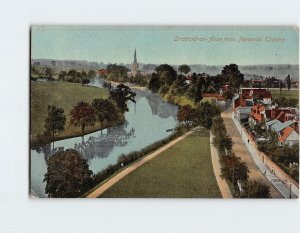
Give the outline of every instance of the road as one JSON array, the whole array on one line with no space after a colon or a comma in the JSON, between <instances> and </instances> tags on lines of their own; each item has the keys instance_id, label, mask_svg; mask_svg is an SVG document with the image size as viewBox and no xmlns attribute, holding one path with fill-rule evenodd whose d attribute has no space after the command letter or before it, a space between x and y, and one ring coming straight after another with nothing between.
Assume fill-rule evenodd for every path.
<instances>
[{"instance_id":1,"label":"road","mask_svg":"<svg viewBox=\"0 0 300 233\"><path fill-rule=\"evenodd\" d=\"M241 126L237 119L233 118L232 119L239 133L243 132L242 133L241 137L249 152L256 165L264 175L276 188L285 198L297 198L299 197L299 188L291 182L291 187L289 187L289 184L284 184L278 176L280 171L276 170L275 174L270 171L269 169L261 159L259 155L255 146L255 143L250 141L248 144L248 136Z\"/></svg>"},{"instance_id":2,"label":"road","mask_svg":"<svg viewBox=\"0 0 300 233\"><path fill-rule=\"evenodd\" d=\"M186 137L194 132L198 128L194 128L180 137L170 142L164 146L152 153L137 162L134 163L110 179L102 185L86 196L88 198L96 198L100 196L100 195L111 187L115 184L120 180L133 171L144 164L160 154L161 153L177 143L182 140Z\"/></svg>"},{"instance_id":3,"label":"road","mask_svg":"<svg viewBox=\"0 0 300 233\"><path fill-rule=\"evenodd\" d=\"M229 136L233 141L233 152L234 152L236 156L240 157L247 165L249 170L249 177L250 179L254 179L262 182L270 186L271 196L273 198L283 198L282 194L276 189L259 168L255 163L250 153L247 148L245 143L242 138L239 131L235 125L235 124L232 118L232 113L231 109L226 111L222 112L221 117L222 115L227 132Z\"/></svg>"}]
</instances>

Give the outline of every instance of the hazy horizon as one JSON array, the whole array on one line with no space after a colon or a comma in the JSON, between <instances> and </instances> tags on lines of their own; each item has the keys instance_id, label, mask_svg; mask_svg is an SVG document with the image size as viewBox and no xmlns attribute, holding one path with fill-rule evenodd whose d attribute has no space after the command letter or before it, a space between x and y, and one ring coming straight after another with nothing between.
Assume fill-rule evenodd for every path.
<instances>
[{"instance_id":1,"label":"hazy horizon","mask_svg":"<svg viewBox=\"0 0 300 233\"><path fill-rule=\"evenodd\" d=\"M31 32L31 51L32 59L77 60L94 62L131 64L133 57L134 49L137 48L137 57L139 63L150 64L160 64L167 63L176 65L185 64L195 65L200 64L211 66L220 66L232 63L235 63L241 66L252 65L299 65L299 59L298 55L299 47L299 35L298 28L286 27L263 28L265 27L251 28L247 27L241 28L232 28L224 27L220 28L210 27L200 28L164 27L118 27L74 26L33 26Z\"/></svg>"}]
</instances>

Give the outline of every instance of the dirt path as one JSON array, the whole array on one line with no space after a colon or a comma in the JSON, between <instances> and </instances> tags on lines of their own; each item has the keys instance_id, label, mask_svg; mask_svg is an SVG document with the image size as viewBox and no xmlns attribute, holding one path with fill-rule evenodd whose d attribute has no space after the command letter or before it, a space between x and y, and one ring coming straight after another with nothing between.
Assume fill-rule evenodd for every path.
<instances>
[{"instance_id":1,"label":"dirt path","mask_svg":"<svg viewBox=\"0 0 300 233\"><path fill-rule=\"evenodd\" d=\"M233 150L236 156L241 157L242 160L247 164L249 171L249 178L255 179L264 183L270 186L271 192L271 197L274 198L283 198L282 196L277 190L268 180L262 173L256 165L252 158L237 129L231 117L232 115L232 111L226 111L221 113L221 115L224 121L225 126L228 134L229 136L233 141Z\"/></svg>"},{"instance_id":2,"label":"dirt path","mask_svg":"<svg viewBox=\"0 0 300 233\"><path fill-rule=\"evenodd\" d=\"M105 183L86 196L88 198L96 198L112 186L131 172L141 166L145 163L157 156L161 153L177 143L182 140L189 135L193 133L196 129L193 129L180 137L170 142L156 151L152 153L135 163L131 165L115 176L110 179Z\"/></svg>"},{"instance_id":3,"label":"dirt path","mask_svg":"<svg viewBox=\"0 0 300 233\"><path fill-rule=\"evenodd\" d=\"M215 147L212 143L213 136L211 132L210 133L210 142L211 156L214 173L220 190L223 198L233 198L227 183L226 180L221 178L221 166L219 160L219 156L217 151Z\"/></svg>"}]
</instances>

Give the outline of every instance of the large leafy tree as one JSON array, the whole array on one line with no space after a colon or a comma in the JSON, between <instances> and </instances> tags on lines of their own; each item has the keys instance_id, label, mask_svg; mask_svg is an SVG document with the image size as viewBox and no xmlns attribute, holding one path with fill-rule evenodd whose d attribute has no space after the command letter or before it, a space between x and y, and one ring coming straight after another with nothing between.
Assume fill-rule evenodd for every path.
<instances>
[{"instance_id":1,"label":"large leafy tree","mask_svg":"<svg viewBox=\"0 0 300 233\"><path fill-rule=\"evenodd\" d=\"M169 86L174 82L177 76L177 72L175 71L173 67L167 64L163 64L157 67L156 66L156 71L160 79L161 86L167 84Z\"/></svg>"},{"instance_id":2,"label":"large leafy tree","mask_svg":"<svg viewBox=\"0 0 300 233\"><path fill-rule=\"evenodd\" d=\"M127 111L129 111L127 104L128 101L135 102L133 103L137 102L135 100L136 93L132 91L129 87L123 84L119 84L115 89L110 91L110 97L108 97L116 102L118 107L121 111L123 113Z\"/></svg>"},{"instance_id":3,"label":"large leafy tree","mask_svg":"<svg viewBox=\"0 0 300 233\"><path fill-rule=\"evenodd\" d=\"M240 71L238 65L234 64L230 64L223 67L221 74L224 81L225 82L229 83L230 86L234 89L239 89L239 88L242 84L244 80L244 76Z\"/></svg>"},{"instance_id":4,"label":"large leafy tree","mask_svg":"<svg viewBox=\"0 0 300 233\"><path fill-rule=\"evenodd\" d=\"M221 157L221 164L223 165L221 171L221 177L226 179L230 181L236 188L237 186L237 181L238 181L242 182L247 180L249 171L247 166L245 162L240 159L242 158L235 156L233 153L232 155L224 156Z\"/></svg>"},{"instance_id":5,"label":"large leafy tree","mask_svg":"<svg viewBox=\"0 0 300 233\"><path fill-rule=\"evenodd\" d=\"M113 122L117 120L118 118L118 110L111 100L105 99L99 98L101 99L95 99L92 101L92 105L95 110L96 116L96 118L101 124L102 127L104 121L111 122Z\"/></svg>"},{"instance_id":6,"label":"large leafy tree","mask_svg":"<svg viewBox=\"0 0 300 233\"><path fill-rule=\"evenodd\" d=\"M188 74L191 70L190 66L189 66L185 64L182 65L181 64L178 68L178 71L181 73Z\"/></svg>"},{"instance_id":7,"label":"large leafy tree","mask_svg":"<svg viewBox=\"0 0 300 233\"><path fill-rule=\"evenodd\" d=\"M195 112L196 117L195 118L194 124L197 125L210 129L212 125L212 119L216 116L220 114L220 112L219 108L215 105L208 102L201 102L197 108Z\"/></svg>"},{"instance_id":8,"label":"large leafy tree","mask_svg":"<svg viewBox=\"0 0 300 233\"><path fill-rule=\"evenodd\" d=\"M77 151L73 149L68 150L59 152L50 157L48 161L47 173L45 175L44 182L46 182L46 186L45 191L48 197L55 198L71 198L78 197L86 191L91 185L93 172L90 170L88 165L86 161Z\"/></svg>"},{"instance_id":9,"label":"large leafy tree","mask_svg":"<svg viewBox=\"0 0 300 233\"><path fill-rule=\"evenodd\" d=\"M242 187L243 191L241 193L240 197L243 198L270 198L270 188L268 185L258 181L254 180L248 180L248 181L243 183Z\"/></svg>"},{"instance_id":10,"label":"large leafy tree","mask_svg":"<svg viewBox=\"0 0 300 233\"><path fill-rule=\"evenodd\" d=\"M84 130L86 126L93 126L95 123L96 119L95 110L89 103L84 102L80 102L72 109L70 114L71 116L70 124L76 126L81 126L82 133L84 133Z\"/></svg>"},{"instance_id":11,"label":"large leafy tree","mask_svg":"<svg viewBox=\"0 0 300 233\"><path fill-rule=\"evenodd\" d=\"M187 127L191 125L194 119L195 115L194 113L195 113L194 109L189 105L185 105L180 107L177 114L177 118L179 122L183 122Z\"/></svg>"},{"instance_id":12,"label":"large leafy tree","mask_svg":"<svg viewBox=\"0 0 300 233\"><path fill-rule=\"evenodd\" d=\"M57 108L56 106L48 105L48 114L46 120L45 118L45 122L44 127L47 133L51 133L53 142L53 147L54 145L54 135L56 132L63 131L64 129L65 124L66 120L66 117L62 108Z\"/></svg>"},{"instance_id":13,"label":"large leafy tree","mask_svg":"<svg viewBox=\"0 0 300 233\"><path fill-rule=\"evenodd\" d=\"M153 73L149 82L148 87L152 92L157 93L160 87L160 83L158 75L155 73Z\"/></svg>"}]
</instances>

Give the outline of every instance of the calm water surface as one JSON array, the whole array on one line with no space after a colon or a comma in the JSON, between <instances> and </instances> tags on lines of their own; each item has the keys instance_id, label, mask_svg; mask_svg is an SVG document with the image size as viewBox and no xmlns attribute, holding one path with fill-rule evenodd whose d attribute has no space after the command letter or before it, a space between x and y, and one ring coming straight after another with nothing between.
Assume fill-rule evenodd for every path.
<instances>
[{"instance_id":1,"label":"calm water surface","mask_svg":"<svg viewBox=\"0 0 300 233\"><path fill-rule=\"evenodd\" d=\"M98 173L109 165L115 163L120 155L129 153L133 151L139 150L171 134L165 130L175 127L177 123L176 119L177 111L177 106L171 104L162 100L158 95L146 91L134 90L136 93L136 104L128 102L129 111L125 115L126 121L124 125L109 128L104 130L85 135L84 137L77 137L54 142L54 150L50 144L38 150L31 150L31 193L36 196L41 197L46 197L45 190L44 175L47 170L47 159L57 151L73 148L80 152L87 160L90 168L94 173ZM97 78L90 85L101 87L103 82L102 80Z\"/></svg>"}]
</instances>

